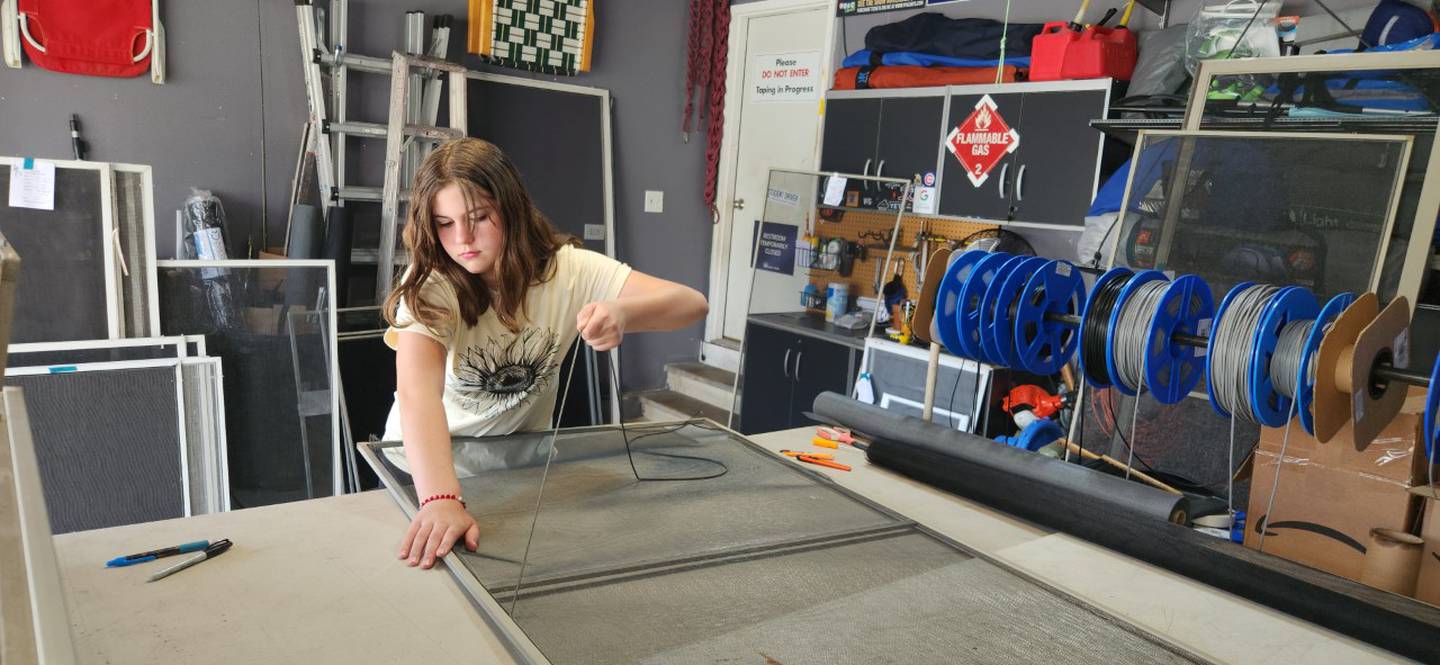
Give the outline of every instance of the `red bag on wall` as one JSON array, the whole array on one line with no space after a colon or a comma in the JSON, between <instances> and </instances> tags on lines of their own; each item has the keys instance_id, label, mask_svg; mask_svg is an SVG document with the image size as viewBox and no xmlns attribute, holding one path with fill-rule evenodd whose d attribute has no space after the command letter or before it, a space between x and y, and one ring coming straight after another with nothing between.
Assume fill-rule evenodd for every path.
<instances>
[{"instance_id":1,"label":"red bag on wall","mask_svg":"<svg viewBox=\"0 0 1440 665\"><path fill-rule=\"evenodd\" d=\"M151 0L19 0L18 8L23 47L30 60L40 66L57 72L112 77L135 77L149 69L157 41Z\"/></svg>"}]
</instances>

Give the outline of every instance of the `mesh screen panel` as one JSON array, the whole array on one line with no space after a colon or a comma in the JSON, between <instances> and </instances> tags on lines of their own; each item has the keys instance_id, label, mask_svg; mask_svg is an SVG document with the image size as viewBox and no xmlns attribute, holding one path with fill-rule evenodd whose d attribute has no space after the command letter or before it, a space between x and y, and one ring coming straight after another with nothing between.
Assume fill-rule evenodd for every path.
<instances>
[{"instance_id":1,"label":"mesh screen panel","mask_svg":"<svg viewBox=\"0 0 1440 665\"><path fill-rule=\"evenodd\" d=\"M482 532L478 554L460 551L460 564L506 607L514 597L517 569L534 518L533 540L513 618L552 663L736 663L1085 662L1170 662L1183 660L1164 647L926 533L906 519L856 499L832 483L706 423L627 427L636 468L631 472L620 429L609 427L561 431L537 518L534 513L549 432L452 441L457 475ZM362 444L377 452L380 473L413 509L415 495L396 442ZM728 470L717 478L674 482L634 479L713 475L723 466Z\"/></svg>"},{"instance_id":2,"label":"mesh screen panel","mask_svg":"<svg viewBox=\"0 0 1440 665\"><path fill-rule=\"evenodd\" d=\"M0 207L0 231L23 258L15 305L11 343L103 339L109 337L104 257L111 245L103 230L103 207L111 204L101 199L101 172L91 168L55 168L54 211ZM10 168L0 168L0 192L8 192Z\"/></svg>"},{"instance_id":3,"label":"mesh screen panel","mask_svg":"<svg viewBox=\"0 0 1440 665\"><path fill-rule=\"evenodd\" d=\"M1322 302L1339 292L1367 292L1379 269L1395 192L1405 173L1405 141L1390 139L1343 140L1323 135L1297 137L1260 134L1184 136L1146 134L1137 145L1125 224L1116 240L1115 265L1201 275L1210 285L1217 305L1235 284L1246 281L1309 287Z\"/></svg>"},{"instance_id":4,"label":"mesh screen panel","mask_svg":"<svg viewBox=\"0 0 1440 665\"><path fill-rule=\"evenodd\" d=\"M187 360L182 366L185 404L184 416L192 514L203 514L220 512L228 509L225 500L223 467L225 463L221 441L223 434L219 429L222 390L219 359Z\"/></svg>"},{"instance_id":5,"label":"mesh screen panel","mask_svg":"<svg viewBox=\"0 0 1440 665\"><path fill-rule=\"evenodd\" d=\"M175 367L171 367L116 369L7 377L6 382L24 389L46 501L55 534L181 517L185 515Z\"/></svg>"},{"instance_id":6,"label":"mesh screen panel","mask_svg":"<svg viewBox=\"0 0 1440 665\"><path fill-rule=\"evenodd\" d=\"M146 180L144 172L115 169L114 174L114 191L117 215L115 220L128 273L121 272L121 286L124 329L126 336L137 337L156 335L160 331L152 329L150 291L153 268L147 250L149 246L146 223L151 217L146 208Z\"/></svg>"}]
</instances>

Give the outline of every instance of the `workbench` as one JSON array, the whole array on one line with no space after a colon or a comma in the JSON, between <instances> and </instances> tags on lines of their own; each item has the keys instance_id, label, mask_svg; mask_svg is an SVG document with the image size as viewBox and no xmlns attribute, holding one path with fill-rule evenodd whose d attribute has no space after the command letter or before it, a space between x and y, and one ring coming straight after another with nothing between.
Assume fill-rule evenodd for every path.
<instances>
[{"instance_id":1,"label":"workbench","mask_svg":"<svg viewBox=\"0 0 1440 665\"><path fill-rule=\"evenodd\" d=\"M387 492L372 492L57 536L55 544L79 662L98 664L196 662L223 664L450 662L513 663L505 648L444 569L410 568L395 557L407 520ZM1397 656L1081 540L1041 528L868 464L863 452L843 445L835 454L852 472L813 467L849 490L900 513L1031 580L1150 633L1185 653L1219 662L1400 663ZM154 583L144 582L158 564L106 569L102 563L115 556L203 538L230 538L236 545L225 555ZM749 437L766 450L810 450L815 428L800 428Z\"/></svg>"}]
</instances>

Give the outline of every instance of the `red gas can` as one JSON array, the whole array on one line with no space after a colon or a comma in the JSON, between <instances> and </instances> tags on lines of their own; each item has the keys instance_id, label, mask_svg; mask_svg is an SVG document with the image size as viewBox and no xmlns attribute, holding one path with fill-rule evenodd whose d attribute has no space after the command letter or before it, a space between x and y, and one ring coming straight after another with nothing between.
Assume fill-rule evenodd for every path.
<instances>
[{"instance_id":1,"label":"red gas can","mask_svg":"<svg viewBox=\"0 0 1440 665\"><path fill-rule=\"evenodd\" d=\"M1045 23L1041 33L1035 36L1032 41L1031 62L1029 76L1030 81L1047 81L1060 80L1063 76L1063 66L1069 44L1079 38L1079 33L1071 30L1065 21Z\"/></svg>"},{"instance_id":2,"label":"red gas can","mask_svg":"<svg viewBox=\"0 0 1440 665\"><path fill-rule=\"evenodd\" d=\"M1135 34L1126 28L1109 28L1092 26L1084 31L1079 37L1068 45L1064 58L1061 77L1065 79L1081 79L1109 77L1129 81L1137 60L1137 48Z\"/></svg>"},{"instance_id":3,"label":"red gas can","mask_svg":"<svg viewBox=\"0 0 1440 665\"><path fill-rule=\"evenodd\" d=\"M1041 33L1033 38L1029 81L1044 81L1112 77L1119 80L1130 80L1137 58L1137 47L1134 33L1125 28L1109 28L1092 26L1079 33L1071 29L1068 23L1060 21L1045 24Z\"/></svg>"}]
</instances>

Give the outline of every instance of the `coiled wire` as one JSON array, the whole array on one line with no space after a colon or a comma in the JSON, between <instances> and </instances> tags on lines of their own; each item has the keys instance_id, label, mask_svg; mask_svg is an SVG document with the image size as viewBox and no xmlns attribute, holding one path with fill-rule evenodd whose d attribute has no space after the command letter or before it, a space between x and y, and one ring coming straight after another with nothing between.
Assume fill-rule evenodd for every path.
<instances>
[{"instance_id":1,"label":"coiled wire","mask_svg":"<svg viewBox=\"0 0 1440 665\"><path fill-rule=\"evenodd\" d=\"M1164 294L1170 283L1164 280L1156 280L1139 285L1122 307L1115 332L1114 359L1119 379L1129 390L1137 392L1143 387L1146 351L1148 344L1148 331Z\"/></svg>"},{"instance_id":2,"label":"coiled wire","mask_svg":"<svg viewBox=\"0 0 1440 665\"><path fill-rule=\"evenodd\" d=\"M1120 292L1134 276L1126 275L1108 282L1095 292L1082 326L1081 341L1081 348L1085 372L1093 385L1107 385L1109 380L1106 368L1106 342L1108 335L1108 322Z\"/></svg>"},{"instance_id":3,"label":"coiled wire","mask_svg":"<svg viewBox=\"0 0 1440 665\"><path fill-rule=\"evenodd\" d=\"M1250 367L1253 359L1253 340L1265 307L1280 289L1270 285L1255 285L1246 288L1232 299L1209 342L1210 377L1214 394L1221 407L1236 417L1241 417L1253 423L1260 424L1251 399Z\"/></svg>"},{"instance_id":4,"label":"coiled wire","mask_svg":"<svg viewBox=\"0 0 1440 665\"><path fill-rule=\"evenodd\" d=\"M1278 338L1275 352L1272 357L1269 375L1277 391L1289 398L1294 399L1298 397L1298 386L1299 366L1306 341L1314 327L1315 320L1291 321L1282 330ZM1312 366L1305 368L1307 375L1313 375L1313 358Z\"/></svg>"}]
</instances>

